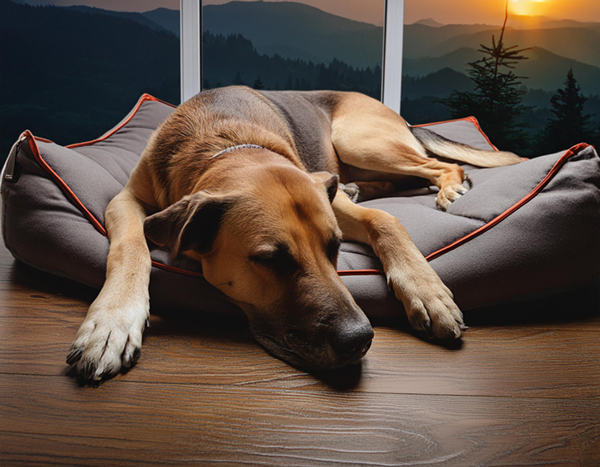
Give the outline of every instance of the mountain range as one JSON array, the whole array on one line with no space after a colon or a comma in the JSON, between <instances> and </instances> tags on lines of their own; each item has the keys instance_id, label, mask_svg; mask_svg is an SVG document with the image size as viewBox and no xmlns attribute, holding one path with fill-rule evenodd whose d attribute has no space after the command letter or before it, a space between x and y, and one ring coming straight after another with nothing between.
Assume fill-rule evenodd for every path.
<instances>
[{"instance_id":1,"label":"mountain range","mask_svg":"<svg viewBox=\"0 0 600 467\"><path fill-rule=\"evenodd\" d=\"M521 82L529 88L555 90L562 87L569 69L573 69L574 75L585 94L600 94L600 68L554 54L540 47L534 47L523 54L529 58L519 63L518 67L514 72L519 76L528 77ZM475 49L465 48L460 48L439 57L431 57L405 60L403 71L406 75L418 77L426 76L443 68L449 68L465 74L467 70L467 64L481 58L482 54Z\"/></svg>"},{"instance_id":2,"label":"mountain range","mask_svg":"<svg viewBox=\"0 0 600 467\"><path fill-rule=\"evenodd\" d=\"M333 15L304 4L292 2L249 2L233 1L222 5L208 5L203 8L203 29L217 35L241 34L252 42L258 53L327 64L335 58L357 68L373 67L382 63L383 28ZM555 90L562 85L568 70L572 68L585 94L600 94L600 23L559 20L542 17L511 16L505 36L505 44L533 49L525 53L530 59L519 63L516 75L530 77L524 83L529 88ZM481 44L490 44L492 35L499 36L499 26L484 24L441 24L430 17L404 27L404 73L418 78L446 68L466 72L466 65L482 57L478 50ZM142 13L116 12L87 7L67 7L85 13L110 15L128 19L156 30L163 30L179 36L179 11L162 8ZM21 4L36 0L19 0Z\"/></svg>"},{"instance_id":3,"label":"mountain range","mask_svg":"<svg viewBox=\"0 0 600 467\"><path fill-rule=\"evenodd\" d=\"M292 2L244 2L234 1L223 5L209 5L203 8L203 28L214 34L241 34L252 42L258 53L321 63L328 63L335 58L358 68L372 67L381 63L383 28L335 16L310 6ZM569 68L572 68L585 94L600 94L600 23L584 23L568 20L556 20L549 18L511 17L505 36L505 43L523 48L533 47L526 54L530 59L520 64L516 74L530 77L525 83L530 88L554 90L561 86ZM490 44L492 35L498 36L499 26L484 24L443 24L429 18L405 26L404 73L416 78L448 67L464 73L467 63L481 59L480 44ZM174 34L179 35L179 11L159 9L140 14L109 12L157 28L163 28ZM97 13L103 10L87 9Z\"/></svg>"},{"instance_id":4,"label":"mountain range","mask_svg":"<svg viewBox=\"0 0 600 467\"><path fill-rule=\"evenodd\" d=\"M334 15L304 4L292 2L233 2L220 5L208 5L203 8L203 29L215 34L227 34L239 33L251 41L259 53L271 55L277 54L287 58L298 58L316 63L328 63L335 58L355 67L363 68L381 65L382 59L383 28Z\"/></svg>"},{"instance_id":5,"label":"mountain range","mask_svg":"<svg viewBox=\"0 0 600 467\"><path fill-rule=\"evenodd\" d=\"M543 48L557 55L570 58L598 67L600 66L600 31L584 28L570 27L566 28L525 30L519 30L507 28L504 38L506 45L517 45L521 48L536 47ZM432 40L430 34L431 30L437 31L444 28L429 28L421 34L420 40L430 42L430 48L424 56L438 57L463 47L475 49L479 48L480 44L491 44L491 32L495 35L498 40L499 30L483 31L472 34L459 34L448 39L442 43Z\"/></svg>"}]
</instances>

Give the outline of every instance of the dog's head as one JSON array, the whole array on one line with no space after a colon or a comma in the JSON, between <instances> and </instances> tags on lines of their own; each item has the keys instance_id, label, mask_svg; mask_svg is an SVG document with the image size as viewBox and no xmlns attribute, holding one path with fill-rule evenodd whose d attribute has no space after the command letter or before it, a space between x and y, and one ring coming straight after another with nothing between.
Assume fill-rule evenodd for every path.
<instances>
[{"instance_id":1,"label":"dog's head","mask_svg":"<svg viewBox=\"0 0 600 467\"><path fill-rule=\"evenodd\" d=\"M155 243L169 247L174 255L184 254L201 262L205 279L219 289L242 308L248 317L256 339L274 355L294 365L309 369L324 369L337 367L360 360L369 348L374 333L369 321L357 305L337 274L336 265L342 235L331 207L338 185L338 177L325 173L308 174L291 166L266 166L239 178L235 192L218 186L214 192L200 191L147 218L144 225L146 236Z\"/></svg>"}]
</instances>

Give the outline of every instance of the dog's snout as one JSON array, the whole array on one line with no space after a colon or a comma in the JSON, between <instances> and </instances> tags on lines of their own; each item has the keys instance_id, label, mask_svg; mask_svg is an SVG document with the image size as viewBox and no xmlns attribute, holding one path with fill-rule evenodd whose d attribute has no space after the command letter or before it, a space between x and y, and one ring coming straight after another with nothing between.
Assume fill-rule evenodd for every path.
<instances>
[{"instance_id":1,"label":"dog's snout","mask_svg":"<svg viewBox=\"0 0 600 467\"><path fill-rule=\"evenodd\" d=\"M374 334L374 333L369 321L358 323L346 324L332 334L331 339L331 344L334 351L341 357L350 361L362 357L369 350Z\"/></svg>"}]
</instances>

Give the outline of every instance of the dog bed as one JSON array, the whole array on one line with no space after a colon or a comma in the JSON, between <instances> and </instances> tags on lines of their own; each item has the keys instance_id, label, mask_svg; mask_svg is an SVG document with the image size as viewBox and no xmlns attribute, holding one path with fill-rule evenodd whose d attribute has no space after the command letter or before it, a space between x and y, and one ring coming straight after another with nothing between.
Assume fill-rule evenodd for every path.
<instances>
[{"instance_id":1,"label":"dog bed","mask_svg":"<svg viewBox=\"0 0 600 467\"><path fill-rule=\"evenodd\" d=\"M473 188L444 212L435 208L436 189L420 189L366 202L365 206L382 209L397 217L406 228L419 249L454 293L457 304L464 309L524 299L585 285L600 276L600 159L592 146L580 144L566 151L533 159L516 166L487 169L463 166L473 181ZM174 111L172 106L145 94L126 118L112 130L96 140L63 147L25 131L12 149L2 174L3 217L2 230L5 245L15 258L36 268L98 288L103 284L109 244L104 227L104 211L110 200L122 189L154 129ZM210 311L238 311L220 292L203 280L198 263L182 259L172 260L168 251L151 248L153 263L150 286L152 306L180 307ZM339 273L361 307L370 316L388 315L399 312L401 304L388 292L380 264L370 248L361 244L343 243L339 260ZM432 130L450 139L488 150L496 150L473 118L426 125Z\"/></svg>"}]
</instances>

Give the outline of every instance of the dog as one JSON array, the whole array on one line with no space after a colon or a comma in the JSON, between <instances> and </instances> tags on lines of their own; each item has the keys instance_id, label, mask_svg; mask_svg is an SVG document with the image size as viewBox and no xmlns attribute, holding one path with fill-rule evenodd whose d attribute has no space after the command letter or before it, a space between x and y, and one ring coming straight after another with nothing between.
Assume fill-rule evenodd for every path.
<instances>
[{"instance_id":1,"label":"dog","mask_svg":"<svg viewBox=\"0 0 600 467\"><path fill-rule=\"evenodd\" d=\"M424 129L411 127L396 113L376 100L358 93L326 91L256 91L241 85L202 92L183 104L153 133L125 188L108 205L105 217L110 244L105 285L90 307L66 358L84 378L99 381L133 365L140 355L142 336L149 314L149 282L151 261L146 239L171 251L173 256L184 255L201 263L204 278L244 311L256 340L274 356L303 369L330 369L357 362L367 353L374 335L370 323L337 274L336 261L342 240L368 244L381 261L390 291L402 302L412 326L436 338L460 338L465 327L462 314L448 289L420 253L399 221L385 212L356 204L350 197L365 199L384 195L418 179L439 188L436 203L442 211L467 192L465 171L450 159L489 168L523 161L513 153L481 150L450 141Z\"/></svg>"}]
</instances>

